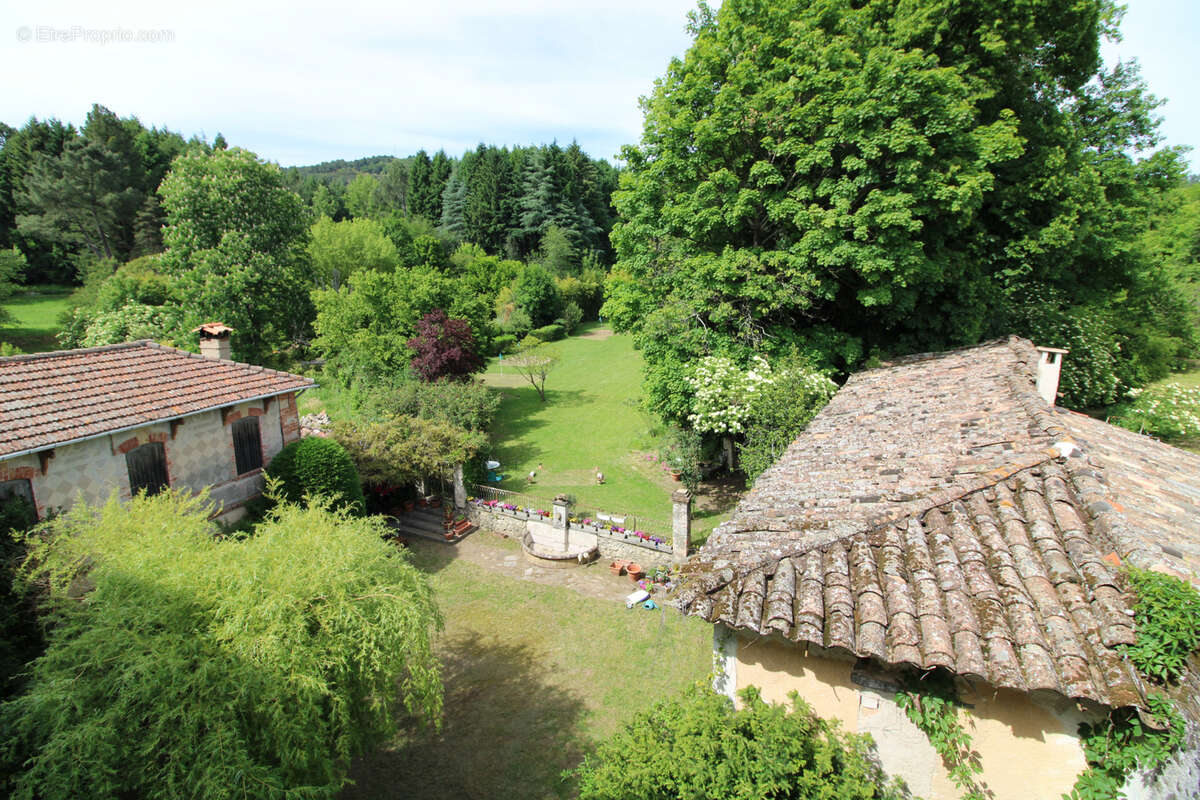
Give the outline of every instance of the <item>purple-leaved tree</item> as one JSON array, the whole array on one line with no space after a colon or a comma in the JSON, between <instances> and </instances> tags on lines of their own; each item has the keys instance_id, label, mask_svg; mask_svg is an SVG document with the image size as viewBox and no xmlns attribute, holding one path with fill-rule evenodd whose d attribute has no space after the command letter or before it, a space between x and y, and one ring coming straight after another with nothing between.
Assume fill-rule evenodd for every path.
<instances>
[{"instance_id":1,"label":"purple-leaved tree","mask_svg":"<svg viewBox=\"0 0 1200 800\"><path fill-rule=\"evenodd\" d=\"M451 318L441 309L436 309L423 316L416 324L416 335L408 341L408 346L415 353L410 363L413 370L421 379L432 382L441 378L449 378L463 380L483 368L483 361L478 354L475 338L466 320Z\"/></svg>"}]
</instances>

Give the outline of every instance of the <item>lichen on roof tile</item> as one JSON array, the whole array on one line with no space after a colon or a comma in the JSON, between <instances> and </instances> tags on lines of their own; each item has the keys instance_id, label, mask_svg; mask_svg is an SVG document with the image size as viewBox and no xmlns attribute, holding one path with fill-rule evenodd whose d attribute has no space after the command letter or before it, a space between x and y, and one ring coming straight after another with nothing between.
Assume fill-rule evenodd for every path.
<instances>
[{"instance_id":1,"label":"lichen on roof tile","mask_svg":"<svg viewBox=\"0 0 1200 800\"><path fill-rule=\"evenodd\" d=\"M1164 568L1200 581L1200 458L1082 415L1044 405L1034 388L1038 353L1029 341L1012 338L952 352L909 357L854 376L772 466L688 564L675 602L687 612L749 631L835 648L890 664L941 667L1020 691L1049 691L1111 705L1143 705L1144 690L1118 646L1134 641L1129 603L1106 552L1136 564ZM772 577L763 588L755 582L746 603L737 602L751 572ZM726 609L741 609L734 620Z\"/></svg>"}]
</instances>

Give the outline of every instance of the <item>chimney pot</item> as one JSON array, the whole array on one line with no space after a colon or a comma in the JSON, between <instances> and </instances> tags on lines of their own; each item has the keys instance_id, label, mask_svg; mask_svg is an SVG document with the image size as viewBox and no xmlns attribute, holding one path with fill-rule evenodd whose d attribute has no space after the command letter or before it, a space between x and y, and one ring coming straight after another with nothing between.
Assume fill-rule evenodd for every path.
<instances>
[{"instance_id":1,"label":"chimney pot","mask_svg":"<svg viewBox=\"0 0 1200 800\"><path fill-rule=\"evenodd\" d=\"M1037 392L1048 405L1055 405L1063 356L1067 354L1069 350L1047 347L1036 347L1040 355L1037 371Z\"/></svg>"},{"instance_id":2,"label":"chimney pot","mask_svg":"<svg viewBox=\"0 0 1200 800\"><path fill-rule=\"evenodd\" d=\"M193 331L200 333L200 352L203 357L218 360L231 360L231 350L230 335L233 329L219 322L211 322L201 325Z\"/></svg>"}]
</instances>

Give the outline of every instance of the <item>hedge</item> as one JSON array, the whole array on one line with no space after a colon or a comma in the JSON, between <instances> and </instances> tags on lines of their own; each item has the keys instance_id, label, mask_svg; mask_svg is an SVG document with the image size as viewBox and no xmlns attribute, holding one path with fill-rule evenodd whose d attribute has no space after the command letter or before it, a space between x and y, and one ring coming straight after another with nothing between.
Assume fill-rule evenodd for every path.
<instances>
[{"instance_id":1,"label":"hedge","mask_svg":"<svg viewBox=\"0 0 1200 800\"><path fill-rule=\"evenodd\" d=\"M365 503L358 472L348 452L335 440L310 435L288 445L274 457L266 470L266 475L280 480L283 497L292 502L303 502L305 494L319 494L333 498L336 503L347 505L354 513L365 513Z\"/></svg>"},{"instance_id":2,"label":"hedge","mask_svg":"<svg viewBox=\"0 0 1200 800\"><path fill-rule=\"evenodd\" d=\"M505 353L512 353L516 348L518 343L518 339L515 335L509 334L500 334L492 338L492 345L491 350L493 355L497 355Z\"/></svg>"},{"instance_id":3,"label":"hedge","mask_svg":"<svg viewBox=\"0 0 1200 800\"><path fill-rule=\"evenodd\" d=\"M543 342L556 341L564 337L564 329L562 325L558 324L551 324L533 330L530 334Z\"/></svg>"}]
</instances>

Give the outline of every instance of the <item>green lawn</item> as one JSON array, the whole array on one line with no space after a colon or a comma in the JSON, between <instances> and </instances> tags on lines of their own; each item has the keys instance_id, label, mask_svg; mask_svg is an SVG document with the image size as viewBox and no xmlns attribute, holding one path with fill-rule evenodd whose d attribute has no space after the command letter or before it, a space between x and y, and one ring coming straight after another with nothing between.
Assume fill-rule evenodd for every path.
<instances>
[{"instance_id":1,"label":"green lawn","mask_svg":"<svg viewBox=\"0 0 1200 800\"><path fill-rule=\"evenodd\" d=\"M58 316L68 309L72 287L50 286L28 287L4 304L4 309L14 318L9 325L0 324L0 341L8 342L26 352L37 352L57 349L59 345L54 335L59 331Z\"/></svg>"},{"instance_id":2,"label":"green lawn","mask_svg":"<svg viewBox=\"0 0 1200 800\"><path fill-rule=\"evenodd\" d=\"M342 800L401 798L420 800L471 798L556 798L572 796L573 786L559 774L575 766L590 747L634 712L707 676L711 668L711 626L668 609L650 611L592 599L569 589L517 580L453 557L453 548L420 542L413 549L415 563L430 575L446 624L438 650L444 664L445 714L441 732L409 730L392 746L356 762L350 774L357 784L343 792ZM518 549L516 543L487 536L489 546Z\"/></svg>"},{"instance_id":3,"label":"green lawn","mask_svg":"<svg viewBox=\"0 0 1200 800\"><path fill-rule=\"evenodd\" d=\"M502 401L492 427L493 457L501 463L499 488L533 495L539 505L548 508L553 497L561 492L576 496L576 510L588 515L601 511L635 516L637 526L653 533L670 535L671 493L679 487L656 459L662 432L661 423L640 408L641 358L630 337L613 335L596 323L582 325L578 335L553 344L562 358L546 380L546 402L541 401L535 389L500 359L491 359L482 380L502 393ZM727 518L743 487L728 480L703 484L693 505L692 544L704 542L714 526ZM306 394L300 400L301 415L325 411L335 418L353 417L353 397L332 382ZM605 484L596 485L596 470L604 472ZM527 476L531 471L537 475L531 484Z\"/></svg>"},{"instance_id":4,"label":"green lawn","mask_svg":"<svg viewBox=\"0 0 1200 800\"><path fill-rule=\"evenodd\" d=\"M639 407L642 359L629 336L614 336L597 324L581 326L580 335L553 344L563 356L546 381L546 402L541 401L535 389L497 359L492 359L483 379L503 392L503 400L493 427L496 460L501 461L502 488L549 498L562 491L576 496L579 510L625 513L638 517L638 525L653 532L669 533L671 513L670 493L681 485L674 482L657 461L660 425ZM692 541L704 541L733 498L709 492L697 506ZM606 476L604 485L596 485L595 473L598 468ZM537 472L534 484L526 478L531 471Z\"/></svg>"}]
</instances>

